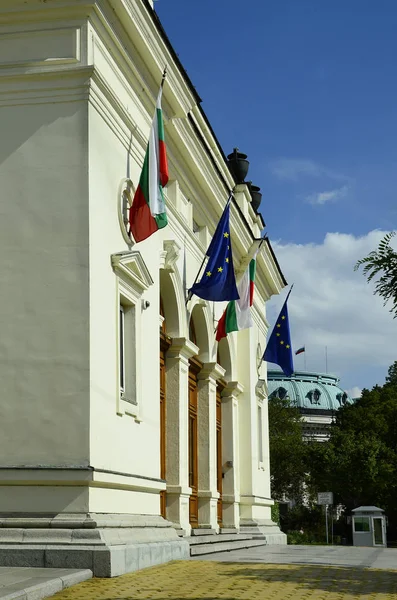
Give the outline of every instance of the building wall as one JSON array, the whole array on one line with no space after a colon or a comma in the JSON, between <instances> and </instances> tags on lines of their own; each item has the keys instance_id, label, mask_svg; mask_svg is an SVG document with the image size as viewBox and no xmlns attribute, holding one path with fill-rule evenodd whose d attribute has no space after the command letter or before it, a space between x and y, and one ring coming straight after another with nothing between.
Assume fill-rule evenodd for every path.
<instances>
[{"instance_id":1,"label":"building wall","mask_svg":"<svg viewBox=\"0 0 397 600\"><path fill-rule=\"evenodd\" d=\"M83 466L89 463L89 446L86 434L89 424L89 368L88 207L86 202L88 186L87 165L88 109L78 90L74 92L72 102L60 91L54 91L64 83L56 77L48 83L34 77L29 83L29 94L20 81L3 75L0 81L2 98L0 107L3 127L0 168L3 196L0 223L1 270L0 317L2 332L0 367L2 386L0 453L2 466ZM76 78L74 85L82 86L81 78Z\"/></svg>"},{"instance_id":2,"label":"building wall","mask_svg":"<svg viewBox=\"0 0 397 600\"><path fill-rule=\"evenodd\" d=\"M198 377L199 467L199 525L218 530L216 467L216 381L223 379L223 456L232 466L224 467L224 523L237 529L241 522L270 520L270 478L268 453L266 387L258 384L258 358L264 350L267 327L264 302L282 289L284 281L267 243L262 246L258 259L254 328L230 336L216 348L214 328L223 308L195 298L186 305L187 289L193 282L234 180L197 104L199 100L154 24L144 2L85 5L81 2L53 2L50 8L29 0L23 4L3 3L9 23L0 27L0 38L8 64L0 64L1 110L6 133L0 145L4 157L0 167L5 199L0 222L3 263L1 369L4 401L2 411L4 433L0 440L2 467L32 467L31 471L12 469L3 474L0 485L8 489L0 498L0 511L72 513L84 512L147 515L160 515L160 491L167 491L167 518L187 535L189 531L188 424L187 406L189 358L196 357L203 365ZM170 168L170 183L167 189L169 226L141 244L127 243L120 224L121 190L127 177L137 186L163 65L169 65L163 103ZM254 238L259 238L262 222L252 209L247 185L236 187L231 222L236 273L243 273L255 249ZM160 382L159 369L160 295L164 305L164 315L170 346L166 356L167 390L167 480L160 479ZM129 322L131 338L127 369L131 375L124 399L119 395L119 314L120 295L133 316ZM189 319L195 323L196 340L189 339ZM15 37L8 35L12 30L26 32Z\"/></svg>"}]
</instances>

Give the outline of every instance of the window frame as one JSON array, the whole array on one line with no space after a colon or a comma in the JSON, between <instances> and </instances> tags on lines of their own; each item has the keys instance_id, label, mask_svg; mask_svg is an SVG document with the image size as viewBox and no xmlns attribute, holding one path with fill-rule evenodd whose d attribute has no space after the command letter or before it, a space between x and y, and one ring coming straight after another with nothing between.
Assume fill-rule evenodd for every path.
<instances>
[{"instance_id":1,"label":"window frame","mask_svg":"<svg viewBox=\"0 0 397 600\"><path fill-rule=\"evenodd\" d=\"M116 360L117 364L116 391L116 411L119 416L130 415L139 423L142 419L142 376L141 353L136 349L141 347L142 312L150 306L149 302L142 300L142 295L154 282L139 251L129 251L111 255L111 262L116 278ZM121 385L121 370L124 374L124 390ZM121 345L121 335L124 339L123 352ZM120 318L122 308L123 319ZM123 327L121 332L121 322Z\"/></svg>"},{"instance_id":2,"label":"window frame","mask_svg":"<svg viewBox=\"0 0 397 600\"><path fill-rule=\"evenodd\" d=\"M120 301L119 306L119 330L118 334L119 346L119 359L118 363L119 367L119 376L120 392L121 398L125 393L126 389L125 374L125 357L126 353L125 342L125 311L124 306Z\"/></svg>"},{"instance_id":3,"label":"window frame","mask_svg":"<svg viewBox=\"0 0 397 600\"><path fill-rule=\"evenodd\" d=\"M257 403L257 434L258 438L257 442L258 462L258 468L264 471L264 442L263 438L264 432L264 417L263 402L259 401Z\"/></svg>"},{"instance_id":4,"label":"window frame","mask_svg":"<svg viewBox=\"0 0 397 600\"><path fill-rule=\"evenodd\" d=\"M354 533L363 533L367 534L371 532L370 516L360 515L359 516L355 516L353 517L354 529ZM359 522L364 522L364 519L367 523L368 527L368 529L357 530L355 525Z\"/></svg>"}]
</instances>

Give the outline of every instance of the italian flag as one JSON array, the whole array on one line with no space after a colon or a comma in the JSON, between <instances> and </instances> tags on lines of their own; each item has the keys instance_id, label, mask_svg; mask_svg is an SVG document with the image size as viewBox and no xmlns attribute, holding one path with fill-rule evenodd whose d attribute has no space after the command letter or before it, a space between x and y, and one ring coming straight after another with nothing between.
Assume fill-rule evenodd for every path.
<instances>
[{"instance_id":1,"label":"italian flag","mask_svg":"<svg viewBox=\"0 0 397 600\"><path fill-rule=\"evenodd\" d=\"M136 242L140 242L168 224L163 190L168 181L168 168L161 103L162 95L162 86L157 97L155 114L153 120L143 166L138 187L135 193L129 216L130 229Z\"/></svg>"},{"instance_id":2,"label":"italian flag","mask_svg":"<svg viewBox=\"0 0 397 600\"><path fill-rule=\"evenodd\" d=\"M216 338L218 342L229 333L252 327L253 323L251 315L251 307L253 303L254 293L254 287L256 268L256 258L253 258L243 276L237 285L240 299L229 302L223 314L218 323Z\"/></svg>"}]
</instances>

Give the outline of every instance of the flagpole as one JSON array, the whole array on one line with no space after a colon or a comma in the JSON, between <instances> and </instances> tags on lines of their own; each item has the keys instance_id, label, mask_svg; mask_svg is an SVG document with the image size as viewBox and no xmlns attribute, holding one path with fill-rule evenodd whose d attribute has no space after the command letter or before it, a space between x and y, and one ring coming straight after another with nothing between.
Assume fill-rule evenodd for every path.
<instances>
[{"instance_id":1,"label":"flagpole","mask_svg":"<svg viewBox=\"0 0 397 600\"><path fill-rule=\"evenodd\" d=\"M160 88L163 89L163 88L167 73L167 65L165 65L162 76L161 85L160 83Z\"/></svg>"},{"instance_id":2,"label":"flagpole","mask_svg":"<svg viewBox=\"0 0 397 600\"><path fill-rule=\"evenodd\" d=\"M325 359L326 373L328 373L328 361L327 350L327 346L325 346Z\"/></svg>"},{"instance_id":3,"label":"flagpole","mask_svg":"<svg viewBox=\"0 0 397 600\"><path fill-rule=\"evenodd\" d=\"M292 284L290 289L285 300L284 305L285 305L290 295L293 288L294 284Z\"/></svg>"},{"instance_id":4,"label":"flagpole","mask_svg":"<svg viewBox=\"0 0 397 600\"><path fill-rule=\"evenodd\" d=\"M305 350L304 351L304 370L307 371L306 360L306 343L304 346Z\"/></svg>"},{"instance_id":5,"label":"flagpole","mask_svg":"<svg viewBox=\"0 0 397 600\"><path fill-rule=\"evenodd\" d=\"M192 287L197 283L198 279L203 267L207 257L207 255L205 254L202 262L198 271L194 282L193 283ZM226 204L224 209L224 211L230 202L233 195L233 191L230 191L230 193ZM185 307L190 300L192 296L192 295L189 291L185 304Z\"/></svg>"}]
</instances>

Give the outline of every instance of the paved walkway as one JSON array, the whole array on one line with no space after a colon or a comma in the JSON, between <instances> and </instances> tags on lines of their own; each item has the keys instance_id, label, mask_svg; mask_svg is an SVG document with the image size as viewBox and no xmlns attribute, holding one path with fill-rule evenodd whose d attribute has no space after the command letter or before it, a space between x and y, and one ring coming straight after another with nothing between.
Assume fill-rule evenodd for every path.
<instances>
[{"instance_id":1,"label":"paved walkway","mask_svg":"<svg viewBox=\"0 0 397 600\"><path fill-rule=\"evenodd\" d=\"M397 550L380 550L368 548L291 546L287 547L264 547L213 555L203 560L178 561L111 579L93 579L56 594L51 600L260 600L397 600L397 570L392 571L390 565L397 569ZM378 566L368 570L367 565Z\"/></svg>"},{"instance_id":2,"label":"paved walkway","mask_svg":"<svg viewBox=\"0 0 397 600\"><path fill-rule=\"evenodd\" d=\"M253 562L287 564L308 564L329 565L351 567L371 567L376 569L397 570L397 549L341 546L320 546L292 545L290 546L263 546L209 555L205 556L205 560L233 562Z\"/></svg>"},{"instance_id":3,"label":"paved walkway","mask_svg":"<svg viewBox=\"0 0 397 600\"><path fill-rule=\"evenodd\" d=\"M88 570L46 568L13 567L0 567L0 598L3 600L40 600L68 587L74 585L92 577L92 572Z\"/></svg>"}]
</instances>

